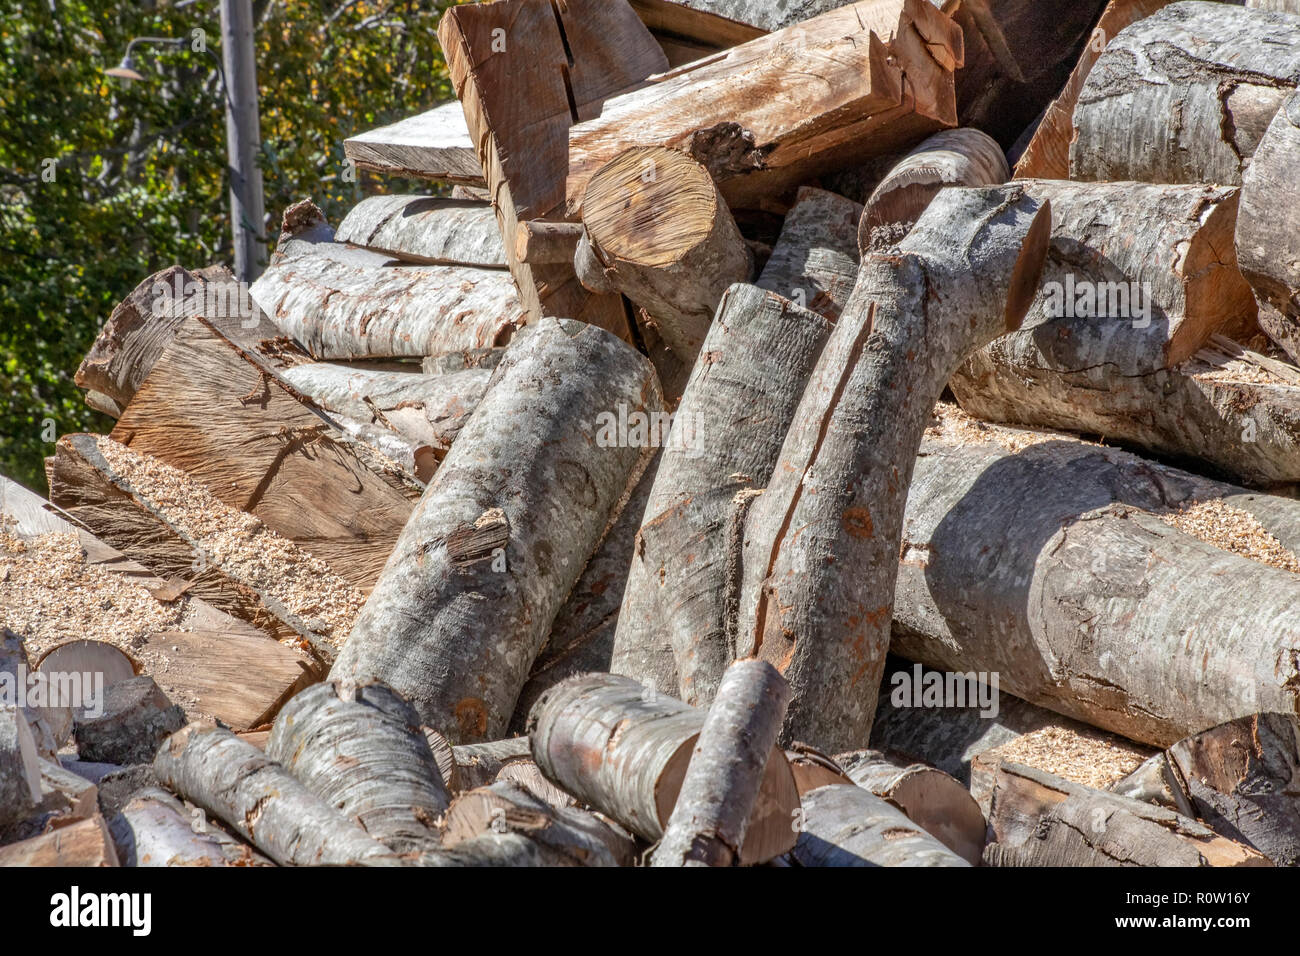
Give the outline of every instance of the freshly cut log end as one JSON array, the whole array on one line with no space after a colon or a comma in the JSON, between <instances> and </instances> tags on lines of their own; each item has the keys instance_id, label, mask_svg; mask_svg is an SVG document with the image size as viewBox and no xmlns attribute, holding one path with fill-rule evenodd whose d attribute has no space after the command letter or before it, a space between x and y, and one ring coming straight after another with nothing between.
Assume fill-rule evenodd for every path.
<instances>
[{"instance_id":1,"label":"freshly cut log end","mask_svg":"<svg viewBox=\"0 0 1300 956\"><path fill-rule=\"evenodd\" d=\"M150 676L139 676L116 682L104 690L100 715L84 713L75 720L74 729L79 757L84 761L127 765L151 762L163 740L185 726L185 715L181 707L172 703Z\"/></svg>"},{"instance_id":2,"label":"freshly cut log end","mask_svg":"<svg viewBox=\"0 0 1300 956\"><path fill-rule=\"evenodd\" d=\"M901 810L861 787L840 784L822 787L804 795L801 816L802 824L797 843L791 855L794 861L804 867L966 867L970 864L908 818Z\"/></svg>"}]
</instances>

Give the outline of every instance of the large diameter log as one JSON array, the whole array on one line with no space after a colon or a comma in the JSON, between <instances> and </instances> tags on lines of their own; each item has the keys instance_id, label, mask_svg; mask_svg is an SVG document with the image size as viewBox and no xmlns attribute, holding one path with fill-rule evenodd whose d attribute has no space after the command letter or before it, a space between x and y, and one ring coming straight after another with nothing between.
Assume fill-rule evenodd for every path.
<instances>
[{"instance_id":1,"label":"large diameter log","mask_svg":"<svg viewBox=\"0 0 1300 956\"><path fill-rule=\"evenodd\" d=\"M1300 167L1300 92L1291 95L1275 115L1243 177L1243 188L1237 220L1236 250L1242 271L1252 286L1259 304L1259 322L1266 334L1295 360L1300 361L1300 231L1294 223L1292 193Z\"/></svg>"},{"instance_id":2,"label":"large diameter log","mask_svg":"<svg viewBox=\"0 0 1300 956\"><path fill-rule=\"evenodd\" d=\"M265 751L321 799L361 825L372 838L400 853L431 848L439 844L436 822L451 800L414 708L391 689L378 682L355 686L332 681L310 687L285 704L274 724Z\"/></svg>"},{"instance_id":3,"label":"large diameter log","mask_svg":"<svg viewBox=\"0 0 1300 956\"><path fill-rule=\"evenodd\" d=\"M336 242L349 243L384 253L402 261L430 265L454 265L506 269L507 263L494 212L489 203L408 195L370 196L353 207L339 224L334 237Z\"/></svg>"},{"instance_id":4,"label":"large diameter log","mask_svg":"<svg viewBox=\"0 0 1300 956\"><path fill-rule=\"evenodd\" d=\"M833 192L806 186L800 188L795 202L783 221L780 235L756 283L759 288L774 292L833 321L843 309L856 281L860 257L857 246L857 232L863 209L859 203Z\"/></svg>"},{"instance_id":5,"label":"large diameter log","mask_svg":"<svg viewBox=\"0 0 1300 956\"><path fill-rule=\"evenodd\" d=\"M731 284L750 280L754 259L708 171L685 153L661 147L636 147L612 159L591 177L586 189L582 213L585 241L603 273L598 284L614 286L644 311L668 347L684 362L694 362L722 295Z\"/></svg>"},{"instance_id":6,"label":"large diameter log","mask_svg":"<svg viewBox=\"0 0 1300 956\"><path fill-rule=\"evenodd\" d=\"M192 724L172 736L160 749L154 761L154 769L163 785L221 820L279 865L383 865L397 862L390 849L371 838L359 824L341 815L256 747L220 727Z\"/></svg>"},{"instance_id":7,"label":"large diameter log","mask_svg":"<svg viewBox=\"0 0 1300 956\"><path fill-rule=\"evenodd\" d=\"M444 181L485 188L486 181L472 142L461 105L452 102L390 125L363 132L344 141L344 155L360 168L389 175Z\"/></svg>"},{"instance_id":8,"label":"large diameter log","mask_svg":"<svg viewBox=\"0 0 1300 956\"><path fill-rule=\"evenodd\" d=\"M732 866L738 860L751 814L789 701L789 685L770 664L752 659L733 663L724 675L703 725L663 837L651 860L656 867L693 866Z\"/></svg>"},{"instance_id":9,"label":"large diameter log","mask_svg":"<svg viewBox=\"0 0 1300 956\"><path fill-rule=\"evenodd\" d=\"M1300 80L1300 18L1221 3L1181 2L1165 8L1124 28L1107 46L1086 79L1073 114L1075 135L1070 147L1071 180L1241 184L1242 175L1272 118Z\"/></svg>"},{"instance_id":10,"label":"large diameter log","mask_svg":"<svg viewBox=\"0 0 1300 956\"><path fill-rule=\"evenodd\" d=\"M530 668L560 608L589 558L630 494L652 450L613 439L601 447L601 424L622 409L649 416L662 410L652 368L638 353L604 330L547 319L537 324L516 344L494 373L493 385L464 428L401 535L334 668L333 675L356 680L379 678L412 701L424 721L459 743L502 737Z\"/></svg>"},{"instance_id":11,"label":"large diameter log","mask_svg":"<svg viewBox=\"0 0 1300 956\"><path fill-rule=\"evenodd\" d=\"M838 784L819 788L804 795L801 816L802 827L791 858L800 865L807 867L966 867L970 864L916 824L894 805L858 786Z\"/></svg>"},{"instance_id":12,"label":"large diameter log","mask_svg":"<svg viewBox=\"0 0 1300 956\"><path fill-rule=\"evenodd\" d=\"M33 738L22 710L14 706L0 705L0 829L20 821L35 810L41 799L39 758Z\"/></svg>"},{"instance_id":13,"label":"large diameter log","mask_svg":"<svg viewBox=\"0 0 1300 956\"><path fill-rule=\"evenodd\" d=\"M1270 866L1269 861L1255 850L1220 836L1200 823L1169 810L1089 788L1034 769L1005 762L998 768L989 821L990 840L983 859L992 866Z\"/></svg>"},{"instance_id":14,"label":"large diameter log","mask_svg":"<svg viewBox=\"0 0 1300 956\"><path fill-rule=\"evenodd\" d=\"M136 867L187 867L270 866L271 862L247 845L231 837L217 827L194 815L171 794L157 787L149 787L137 792L116 814L106 819L121 865Z\"/></svg>"},{"instance_id":15,"label":"large diameter log","mask_svg":"<svg viewBox=\"0 0 1300 956\"><path fill-rule=\"evenodd\" d=\"M169 700L150 676L139 676L116 682L104 690L101 713L93 715L83 714L74 721L74 728L79 758L84 761L129 765L151 762L162 741L185 725L184 709Z\"/></svg>"},{"instance_id":16,"label":"large diameter log","mask_svg":"<svg viewBox=\"0 0 1300 956\"><path fill-rule=\"evenodd\" d=\"M540 697L530 717L529 728L533 757L547 778L583 803L600 811L631 831L652 842L660 839L671 815L706 714L629 678L610 675L580 675L553 687ZM786 852L794 845L794 826L799 797L789 766L779 748L773 749L767 763L760 791L740 852L741 865L766 862Z\"/></svg>"},{"instance_id":17,"label":"large diameter log","mask_svg":"<svg viewBox=\"0 0 1300 956\"><path fill-rule=\"evenodd\" d=\"M985 133L970 127L940 132L928 137L894 166L871 194L860 221L858 243L860 252L883 251L898 242L908 233L937 193L947 186L988 186L1006 182L1010 174L1002 147Z\"/></svg>"},{"instance_id":18,"label":"large diameter log","mask_svg":"<svg viewBox=\"0 0 1300 956\"><path fill-rule=\"evenodd\" d=\"M832 753L861 747L868 739L885 661L906 494L917 449L947 380L971 352L1018 325L1032 301L1048 246L1050 211L1016 185L987 189L950 188L938 195L896 255L868 257L848 307L840 317L807 387L768 488L750 509L746 528L737 653L754 654L778 667L794 688L784 734ZM834 701L827 701L820 689L830 685L838 688Z\"/></svg>"}]
</instances>

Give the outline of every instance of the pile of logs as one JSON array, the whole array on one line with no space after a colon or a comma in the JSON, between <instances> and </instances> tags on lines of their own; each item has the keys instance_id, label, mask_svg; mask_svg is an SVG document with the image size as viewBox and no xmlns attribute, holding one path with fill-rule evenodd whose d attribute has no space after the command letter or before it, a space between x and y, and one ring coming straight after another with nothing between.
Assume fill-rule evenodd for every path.
<instances>
[{"instance_id":1,"label":"pile of logs","mask_svg":"<svg viewBox=\"0 0 1300 956\"><path fill-rule=\"evenodd\" d=\"M287 209L274 259L249 290L219 266L151 275L113 313L76 376L90 404L117 419L110 435L62 435L48 464L49 502L0 478L0 863L81 865L1300 866L1300 92L1300 4L1137 0L498 0L449 8L438 31L458 101L346 141L347 156L370 173L448 184L439 196L371 195L333 228L309 200ZM45 602L59 567L93 610L53 638ZM93 700L11 694L74 674Z\"/></svg>"}]
</instances>

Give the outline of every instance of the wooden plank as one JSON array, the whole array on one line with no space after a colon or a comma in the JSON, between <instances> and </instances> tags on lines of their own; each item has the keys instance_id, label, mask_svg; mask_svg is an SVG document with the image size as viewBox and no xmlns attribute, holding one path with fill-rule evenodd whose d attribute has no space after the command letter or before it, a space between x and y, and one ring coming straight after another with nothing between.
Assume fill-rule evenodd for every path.
<instances>
[{"instance_id":1,"label":"wooden plank","mask_svg":"<svg viewBox=\"0 0 1300 956\"><path fill-rule=\"evenodd\" d=\"M389 195L366 198L351 210L339 225L334 237L336 242L353 244L384 253L406 262L506 269L508 265L494 213L489 203L419 196Z\"/></svg>"},{"instance_id":2,"label":"wooden plank","mask_svg":"<svg viewBox=\"0 0 1300 956\"><path fill-rule=\"evenodd\" d=\"M360 168L389 175L444 181L475 187L484 187L486 183L460 104L452 102L392 124L362 133L344 141L344 154Z\"/></svg>"}]
</instances>

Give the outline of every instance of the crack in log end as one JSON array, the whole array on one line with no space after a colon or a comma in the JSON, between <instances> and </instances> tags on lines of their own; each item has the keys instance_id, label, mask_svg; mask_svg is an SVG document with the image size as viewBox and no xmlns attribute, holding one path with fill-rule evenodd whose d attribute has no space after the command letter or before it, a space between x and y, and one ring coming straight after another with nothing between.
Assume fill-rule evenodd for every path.
<instances>
[{"instance_id":1,"label":"crack in log end","mask_svg":"<svg viewBox=\"0 0 1300 956\"><path fill-rule=\"evenodd\" d=\"M456 703L454 710L454 716L457 722L461 740L472 740L481 739L487 730L488 714L484 701L478 698L465 698Z\"/></svg>"},{"instance_id":2,"label":"crack in log end","mask_svg":"<svg viewBox=\"0 0 1300 956\"><path fill-rule=\"evenodd\" d=\"M729 121L692 131L684 144L684 151L694 160L704 166L716 181L766 168L766 157L775 148L775 144L757 145L754 133L735 122Z\"/></svg>"}]
</instances>

